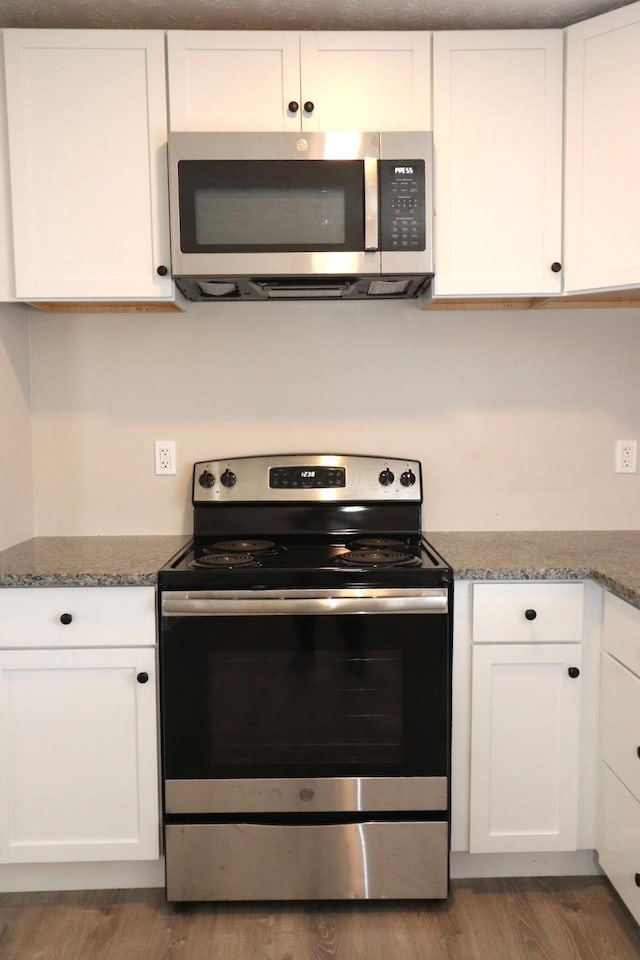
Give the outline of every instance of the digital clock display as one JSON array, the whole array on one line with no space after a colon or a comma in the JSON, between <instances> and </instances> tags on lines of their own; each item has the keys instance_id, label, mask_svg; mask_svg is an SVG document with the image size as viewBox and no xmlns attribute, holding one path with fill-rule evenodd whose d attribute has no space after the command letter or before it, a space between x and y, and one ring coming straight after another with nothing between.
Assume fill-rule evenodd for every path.
<instances>
[{"instance_id":1,"label":"digital clock display","mask_svg":"<svg viewBox=\"0 0 640 960\"><path fill-rule=\"evenodd\" d=\"M342 488L346 487L346 472L344 467L281 466L271 468L269 472L269 486L273 489L321 489Z\"/></svg>"}]
</instances>

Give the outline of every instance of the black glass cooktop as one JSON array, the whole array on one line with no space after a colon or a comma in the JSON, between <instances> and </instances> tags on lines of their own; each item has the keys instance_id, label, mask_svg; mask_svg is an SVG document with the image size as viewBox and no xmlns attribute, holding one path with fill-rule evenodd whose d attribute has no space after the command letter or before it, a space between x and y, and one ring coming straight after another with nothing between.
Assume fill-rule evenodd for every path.
<instances>
[{"instance_id":1,"label":"black glass cooktop","mask_svg":"<svg viewBox=\"0 0 640 960\"><path fill-rule=\"evenodd\" d=\"M329 537L308 538L292 537L278 538L242 536L232 537L226 536L197 538L178 554L159 573L160 586L172 586L177 589L241 587L252 588L283 586L299 588L340 585L347 586L368 585L389 586L438 585L450 582L451 573L446 563L422 536L367 536L336 539Z\"/></svg>"}]
</instances>

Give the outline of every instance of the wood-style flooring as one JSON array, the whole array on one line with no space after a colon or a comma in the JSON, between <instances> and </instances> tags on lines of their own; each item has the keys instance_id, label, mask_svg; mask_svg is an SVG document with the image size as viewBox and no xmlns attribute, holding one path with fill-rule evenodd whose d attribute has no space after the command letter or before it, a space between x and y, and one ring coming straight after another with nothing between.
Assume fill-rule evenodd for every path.
<instances>
[{"instance_id":1,"label":"wood-style flooring","mask_svg":"<svg viewBox=\"0 0 640 960\"><path fill-rule=\"evenodd\" d=\"M196 904L177 909L165 902L163 890L141 890L0 894L0 960L640 960L640 931L605 879L571 878L454 881L449 902L371 902L283 904Z\"/></svg>"}]
</instances>

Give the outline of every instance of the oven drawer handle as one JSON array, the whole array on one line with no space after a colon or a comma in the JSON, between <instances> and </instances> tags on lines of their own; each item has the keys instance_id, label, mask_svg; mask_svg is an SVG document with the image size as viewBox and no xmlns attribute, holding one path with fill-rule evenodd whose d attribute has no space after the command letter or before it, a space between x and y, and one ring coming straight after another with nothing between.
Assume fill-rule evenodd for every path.
<instances>
[{"instance_id":1,"label":"oven drawer handle","mask_svg":"<svg viewBox=\"0 0 640 960\"><path fill-rule=\"evenodd\" d=\"M270 598L240 599L233 597L227 599L190 597L181 598L171 594L164 594L162 602L162 613L166 616L250 615L314 614L318 615L372 613L380 614L395 613L446 613L448 608L446 595L373 598L368 597L280 598Z\"/></svg>"}]
</instances>

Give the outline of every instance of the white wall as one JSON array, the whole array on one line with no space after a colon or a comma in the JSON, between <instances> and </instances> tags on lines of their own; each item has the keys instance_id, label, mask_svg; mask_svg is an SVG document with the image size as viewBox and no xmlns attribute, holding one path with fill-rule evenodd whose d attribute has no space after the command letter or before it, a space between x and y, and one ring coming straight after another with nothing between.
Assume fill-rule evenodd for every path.
<instances>
[{"instance_id":1,"label":"white wall","mask_svg":"<svg viewBox=\"0 0 640 960\"><path fill-rule=\"evenodd\" d=\"M640 528L640 475L615 475L612 465L615 439L640 439L640 309L512 312L422 312L412 303L314 303L194 305L186 315L32 315L35 522L37 535L177 533L190 530L189 481L193 460L268 452L360 452L417 458L423 461L425 484L424 526L431 530ZM176 478L153 476L153 440L176 439L179 469Z\"/></svg>"},{"instance_id":2,"label":"white wall","mask_svg":"<svg viewBox=\"0 0 640 960\"><path fill-rule=\"evenodd\" d=\"M0 550L33 536L33 509L32 464L30 408L29 315L26 307L0 303Z\"/></svg>"}]
</instances>

